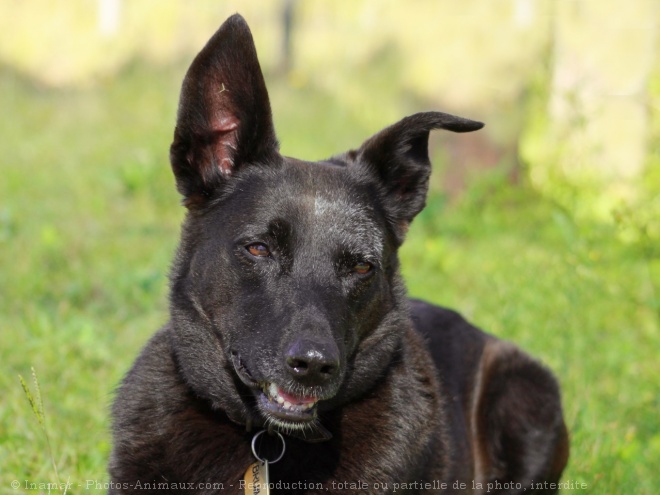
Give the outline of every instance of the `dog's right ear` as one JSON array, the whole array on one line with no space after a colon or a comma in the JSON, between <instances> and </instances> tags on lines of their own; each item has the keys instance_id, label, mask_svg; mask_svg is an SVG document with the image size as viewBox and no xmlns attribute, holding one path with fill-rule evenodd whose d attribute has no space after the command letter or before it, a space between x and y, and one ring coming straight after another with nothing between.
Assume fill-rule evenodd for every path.
<instances>
[{"instance_id":1,"label":"dog's right ear","mask_svg":"<svg viewBox=\"0 0 660 495\"><path fill-rule=\"evenodd\" d=\"M258 60L252 36L247 24L241 16L237 14L226 20L194 60L183 81L173 142L170 149L170 159L179 191L184 197L184 204L189 208L203 205L213 194L238 168L247 163L258 161L268 161L277 156L278 145L274 130L268 94Z\"/></svg>"}]
</instances>

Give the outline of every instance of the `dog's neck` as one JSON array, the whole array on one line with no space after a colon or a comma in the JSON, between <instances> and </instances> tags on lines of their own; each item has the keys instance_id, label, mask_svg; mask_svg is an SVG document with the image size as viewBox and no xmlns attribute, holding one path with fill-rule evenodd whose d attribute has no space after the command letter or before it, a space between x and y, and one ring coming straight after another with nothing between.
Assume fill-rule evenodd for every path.
<instances>
[{"instance_id":1,"label":"dog's neck","mask_svg":"<svg viewBox=\"0 0 660 495\"><path fill-rule=\"evenodd\" d=\"M298 439L308 443L318 443L330 440L333 436L331 432L321 424L317 422L308 428L297 430L291 430L281 431L272 425L268 428L261 422L253 422L252 420L248 420L245 425L246 432L250 433L259 428L266 428L271 434L278 430L282 435Z\"/></svg>"}]
</instances>

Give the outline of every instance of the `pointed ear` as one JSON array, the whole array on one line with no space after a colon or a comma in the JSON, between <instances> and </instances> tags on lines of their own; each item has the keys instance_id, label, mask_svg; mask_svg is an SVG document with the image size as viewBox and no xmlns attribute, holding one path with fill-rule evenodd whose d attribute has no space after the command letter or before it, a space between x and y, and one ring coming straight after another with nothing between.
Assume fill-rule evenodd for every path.
<instances>
[{"instance_id":1,"label":"pointed ear","mask_svg":"<svg viewBox=\"0 0 660 495\"><path fill-rule=\"evenodd\" d=\"M185 198L184 202L189 208L201 204L243 164L260 160L267 161L277 155L278 145L273 125L268 95L251 33L247 24L241 16L237 14L226 20L194 60L183 81L173 142L170 149L170 158L178 189Z\"/></svg>"},{"instance_id":2,"label":"pointed ear","mask_svg":"<svg viewBox=\"0 0 660 495\"><path fill-rule=\"evenodd\" d=\"M428 154L428 142L429 132L434 129L443 129L455 132L468 132L477 130L483 127L483 123L439 112L427 112L412 115L383 130L370 138L353 154L357 163L367 168L371 174L376 176L384 191L388 213L401 230L401 234L405 233L409 224L425 205L431 166Z\"/></svg>"}]
</instances>

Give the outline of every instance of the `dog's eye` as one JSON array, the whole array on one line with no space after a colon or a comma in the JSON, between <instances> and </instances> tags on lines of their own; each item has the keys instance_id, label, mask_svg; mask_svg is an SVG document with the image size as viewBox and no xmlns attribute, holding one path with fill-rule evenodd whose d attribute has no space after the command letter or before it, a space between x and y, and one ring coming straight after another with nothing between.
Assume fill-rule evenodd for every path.
<instances>
[{"instance_id":1,"label":"dog's eye","mask_svg":"<svg viewBox=\"0 0 660 495\"><path fill-rule=\"evenodd\" d=\"M352 272L357 274L360 275L365 275L371 271L373 267L372 263L366 262L358 262L353 266L352 271Z\"/></svg>"},{"instance_id":2,"label":"dog's eye","mask_svg":"<svg viewBox=\"0 0 660 495\"><path fill-rule=\"evenodd\" d=\"M268 248L269 247L262 243L253 243L246 246L246 250L252 255L256 257L266 257L271 254Z\"/></svg>"}]
</instances>

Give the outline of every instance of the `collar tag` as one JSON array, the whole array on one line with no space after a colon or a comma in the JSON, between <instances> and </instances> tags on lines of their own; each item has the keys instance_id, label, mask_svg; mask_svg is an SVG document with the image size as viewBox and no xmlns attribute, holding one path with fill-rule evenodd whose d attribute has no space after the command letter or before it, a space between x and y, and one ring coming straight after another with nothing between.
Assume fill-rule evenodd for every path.
<instances>
[{"instance_id":1,"label":"collar tag","mask_svg":"<svg viewBox=\"0 0 660 495\"><path fill-rule=\"evenodd\" d=\"M265 461L257 461L249 466L244 475L244 495L270 495L270 484L269 477L268 460Z\"/></svg>"}]
</instances>

